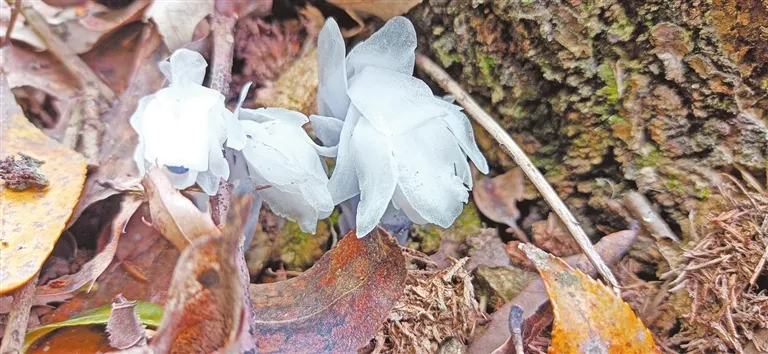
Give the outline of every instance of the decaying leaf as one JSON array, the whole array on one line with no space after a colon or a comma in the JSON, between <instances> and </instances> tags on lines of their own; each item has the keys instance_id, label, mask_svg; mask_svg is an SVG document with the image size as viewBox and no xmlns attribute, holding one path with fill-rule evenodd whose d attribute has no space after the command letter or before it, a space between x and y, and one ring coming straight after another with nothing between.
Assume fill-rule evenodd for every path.
<instances>
[{"instance_id":1,"label":"decaying leaf","mask_svg":"<svg viewBox=\"0 0 768 354\"><path fill-rule=\"evenodd\" d=\"M112 309L106 327L107 332L109 335L109 340L110 346L119 349L126 349L135 346L145 346L147 340L144 327L141 323L139 317L135 311L136 301L129 301L119 294L112 304Z\"/></svg>"},{"instance_id":2,"label":"decaying leaf","mask_svg":"<svg viewBox=\"0 0 768 354\"><path fill-rule=\"evenodd\" d=\"M524 199L525 181L525 177L522 171L518 168L514 168L501 175L495 177L491 179L484 179L476 181L476 184L472 191L474 200L478 208L485 216L494 221L508 225L513 229L517 229L517 221L520 216L520 212L517 207L517 203Z\"/></svg>"},{"instance_id":3,"label":"decaying leaf","mask_svg":"<svg viewBox=\"0 0 768 354\"><path fill-rule=\"evenodd\" d=\"M113 221L111 229L111 239L104 249L92 259L82 266L80 271L74 274L66 275L51 281L45 285L37 288L36 295L36 302L43 303L58 301L69 296L82 287L90 282L94 282L107 268L111 263L116 253L120 237L125 227L142 201L134 198L128 198L122 202L121 210Z\"/></svg>"},{"instance_id":4,"label":"decaying leaf","mask_svg":"<svg viewBox=\"0 0 768 354\"><path fill-rule=\"evenodd\" d=\"M146 13L144 18L153 20L157 26L159 32L171 52L183 47L192 41L195 28L200 21L212 13L214 9L214 0L198 0L196 1L154 1Z\"/></svg>"},{"instance_id":5,"label":"decaying leaf","mask_svg":"<svg viewBox=\"0 0 768 354\"><path fill-rule=\"evenodd\" d=\"M523 323L521 327L523 340L527 343L536 337L540 331L549 326L553 319L550 303L545 290L545 286L542 280L539 278L532 281L516 296L491 315L491 321L484 333L472 342L469 349L469 353L489 353L499 348L510 336L509 325L510 321L509 316L512 306L517 306L523 309ZM608 265L614 264L626 254L637 239L637 232L633 230L624 230L603 237L595 246L597 252ZM570 265L592 276L598 273L594 267L584 255L575 255L563 259ZM506 354L516 354L506 350Z\"/></svg>"},{"instance_id":6,"label":"decaying leaf","mask_svg":"<svg viewBox=\"0 0 768 354\"><path fill-rule=\"evenodd\" d=\"M637 317L629 306L607 287L579 271L570 267L563 261L529 244L521 244L520 247L532 261L541 275L551 302L554 319L552 334L552 343L548 351L550 353L632 353L644 354L651 353L660 353L656 347L651 333Z\"/></svg>"},{"instance_id":7,"label":"decaying leaf","mask_svg":"<svg viewBox=\"0 0 768 354\"><path fill-rule=\"evenodd\" d=\"M260 352L267 353L354 352L368 343L388 316L390 310L403 293L406 277L405 260L395 239L380 227L366 237L358 238L352 231L344 237L333 250L329 251L310 269L298 277L272 284L254 284L250 286L251 300L255 313L254 329Z\"/></svg>"},{"instance_id":8,"label":"decaying leaf","mask_svg":"<svg viewBox=\"0 0 768 354\"><path fill-rule=\"evenodd\" d=\"M74 297L61 304L54 310L41 318L41 322L45 324L60 322L96 308L110 305L114 298L120 293L129 299L154 303L163 306L167 298L167 292L180 251L155 229L147 224L144 220L149 220L149 207L145 202L135 213L126 226L113 263L99 278L93 289L89 292L77 292Z\"/></svg>"},{"instance_id":9,"label":"decaying leaf","mask_svg":"<svg viewBox=\"0 0 768 354\"><path fill-rule=\"evenodd\" d=\"M77 93L77 82L63 65L50 54L46 52L36 53L10 44L0 49L0 60L8 75L8 83L11 88L26 86L37 88L61 100L68 100L74 98Z\"/></svg>"},{"instance_id":10,"label":"decaying leaf","mask_svg":"<svg viewBox=\"0 0 768 354\"><path fill-rule=\"evenodd\" d=\"M159 230L162 234L180 250L184 250L192 240L206 236L218 236L220 232L211 219L210 214L201 212L193 203L174 188L166 175L159 169L151 169L142 181L148 197L153 226Z\"/></svg>"},{"instance_id":11,"label":"decaying leaf","mask_svg":"<svg viewBox=\"0 0 768 354\"><path fill-rule=\"evenodd\" d=\"M336 0L329 0L329 2L342 8L349 12L376 16L386 21L393 17L407 13L409 10L422 2L422 0Z\"/></svg>"},{"instance_id":12,"label":"decaying leaf","mask_svg":"<svg viewBox=\"0 0 768 354\"><path fill-rule=\"evenodd\" d=\"M102 307L88 311L63 321L46 325L30 330L25 337L24 349L25 351L43 337L49 333L60 328L80 326L101 325L105 325L108 323L112 309L111 305L107 305ZM133 309L143 325L153 328L157 327L160 323L163 313L162 307L151 303L138 301Z\"/></svg>"},{"instance_id":13,"label":"decaying leaf","mask_svg":"<svg viewBox=\"0 0 768 354\"><path fill-rule=\"evenodd\" d=\"M128 86L112 109L102 116L103 123L111 127L106 131L101 143L99 158L99 169L89 174L80 200L76 206L68 227L91 205L121 192L110 186L117 183L129 185L140 177L133 157L137 142L137 136L135 130L131 128L129 118L134 112L140 98L153 93L160 89L165 81L164 75L159 71L157 63L167 57L167 52L158 33L151 28L136 39L138 41L135 68Z\"/></svg>"},{"instance_id":14,"label":"decaying leaf","mask_svg":"<svg viewBox=\"0 0 768 354\"><path fill-rule=\"evenodd\" d=\"M182 253L177 263L168 293L163 321L149 347L142 349L149 352L200 353L227 352L238 349L246 328L246 315L245 287L240 267L235 256L239 252L239 245L244 221L250 213L253 193L232 193L237 196L230 207L225 228L221 236L215 235L195 239Z\"/></svg>"},{"instance_id":15,"label":"decaying leaf","mask_svg":"<svg viewBox=\"0 0 768 354\"><path fill-rule=\"evenodd\" d=\"M48 137L31 123L20 112L14 113L10 112L10 105L3 102L0 114L0 159L21 152L45 163L39 167L50 183L44 190L32 189L17 191L0 186L0 204L2 208L0 215L0 282L0 294L4 294L21 286L36 274L53 249L67 222L82 190L86 172L86 165L83 157ZM3 100L13 100L13 96L7 88L5 76L2 81Z\"/></svg>"}]
</instances>

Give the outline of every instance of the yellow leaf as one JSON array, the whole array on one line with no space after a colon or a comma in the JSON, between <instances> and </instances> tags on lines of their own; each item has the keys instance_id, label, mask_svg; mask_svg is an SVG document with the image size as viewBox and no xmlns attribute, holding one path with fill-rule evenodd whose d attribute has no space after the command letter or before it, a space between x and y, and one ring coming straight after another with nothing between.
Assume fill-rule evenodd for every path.
<instances>
[{"instance_id":1,"label":"yellow leaf","mask_svg":"<svg viewBox=\"0 0 768 354\"><path fill-rule=\"evenodd\" d=\"M572 268L560 259L528 244L521 244L520 247L535 265L543 279L551 302L554 315L554 321L552 333L552 342L547 353L567 354L586 353L609 353L638 354L659 353L650 332L637 317L629 306L607 287L578 270Z\"/></svg>"},{"instance_id":2,"label":"yellow leaf","mask_svg":"<svg viewBox=\"0 0 768 354\"><path fill-rule=\"evenodd\" d=\"M11 113L6 117L0 116L0 159L21 152L44 162L40 169L50 182L49 186L43 190L31 189L16 191L0 186L0 294L8 293L25 284L40 268L52 251L68 220L83 188L86 174L86 163L81 155L50 138L33 125L20 113Z\"/></svg>"}]
</instances>

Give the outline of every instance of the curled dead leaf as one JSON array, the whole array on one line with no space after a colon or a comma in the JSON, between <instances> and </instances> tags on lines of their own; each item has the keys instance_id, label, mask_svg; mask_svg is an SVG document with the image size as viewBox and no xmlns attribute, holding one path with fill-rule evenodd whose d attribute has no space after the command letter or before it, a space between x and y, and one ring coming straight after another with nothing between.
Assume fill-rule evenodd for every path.
<instances>
[{"instance_id":1,"label":"curled dead leaf","mask_svg":"<svg viewBox=\"0 0 768 354\"><path fill-rule=\"evenodd\" d=\"M329 0L329 2L344 9L352 15L354 14L371 15L378 17L386 21L393 17L405 14L411 9L422 2L422 0L399 0L395 1L387 0Z\"/></svg>"},{"instance_id":2,"label":"curled dead leaf","mask_svg":"<svg viewBox=\"0 0 768 354\"><path fill-rule=\"evenodd\" d=\"M111 239L104 249L92 259L82 266L81 270L74 274L66 275L56 279L43 286L38 287L36 291L36 299L37 303L44 303L60 301L64 298L70 297L70 295L90 282L94 282L107 268L111 263L117 251L120 237L126 225L132 217L138 207L142 204L141 200L129 197L121 203L121 210L112 222L111 233Z\"/></svg>"},{"instance_id":3,"label":"curled dead leaf","mask_svg":"<svg viewBox=\"0 0 768 354\"><path fill-rule=\"evenodd\" d=\"M380 227L365 237L359 239L352 231L339 241L337 247L327 253L310 269L298 277L270 284L251 284L250 290L255 319L254 328L259 352L272 353L353 352L368 344L389 314L390 310L403 293L406 277L405 259L396 240Z\"/></svg>"},{"instance_id":4,"label":"curled dead leaf","mask_svg":"<svg viewBox=\"0 0 768 354\"><path fill-rule=\"evenodd\" d=\"M517 221L520 217L520 212L516 204L524 199L525 183L525 176L521 169L515 168L503 174L490 179L477 180L472 192L475 203L483 215L496 222L505 224L511 227L515 233L522 240L527 241L527 238L522 231L518 231Z\"/></svg>"},{"instance_id":5,"label":"curled dead leaf","mask_svg":"<svg viewBox=\"0 0 768 354\"><path fill-rule=\"evenodd\" d=\"M178 190L174 188L171 182L162 170L156 168L148 172L145 176L142 183L146 191L149 201L150 212L153 226L181 251L193 240L205 236L217 236L221 233L212 220L210 215L199 210L192 201L183 196Z\"/></svg>"},{"instance_id":6,"label":"curled dead leaf","mask_svg":"<svg viewBox=\"0 0 768 354\"><path fill-rule=\"evenodd\" d=\"M541 275L551 302L554 315L554 323L552 333L552 344L547 352L552 353L636 353L640 354L659 353L651 333L637 317L628 304L607 287L579 271L568 266L564 261L529 244L521 244L520 247L535 265Z\"/></svg>"},{"instance_id":7,"label":"curled dead leaf","mask_svg":"<svg viewBox=\"0 0 768 354\"><path fill-rule=\"evenodd\" d=\"M110 346L119 349L124 349L136 346L141 346L146 345L146 337L144 327L141 323L140 319L135 311L136 301L129 301L119 294L112 304L112 309L106 327L107 332L109 335L109 340Z\"/></svg>"}]
</instances>

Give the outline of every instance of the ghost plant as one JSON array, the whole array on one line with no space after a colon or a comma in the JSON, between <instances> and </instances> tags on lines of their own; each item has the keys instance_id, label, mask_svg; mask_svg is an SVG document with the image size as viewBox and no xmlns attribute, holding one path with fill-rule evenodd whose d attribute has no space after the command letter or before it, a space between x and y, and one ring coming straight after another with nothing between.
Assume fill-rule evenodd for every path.
<instances>
[{"instance_id":1,"label":"ghost plant","mask_svg":"<svg viewBox=\"0 0 768 354\"><path fill-rule=\"evenodd\" d=\"M326 144L337 144L336 166L330 179L329 190L335 202L339 203L359 195L356 226L358 235L364 235L374 229L389 207L401 212L416 224L431 223L447 228L456 219L467 201L472 179L467 157L485 174L489 167L476 145L470 123L459 107L435 96L424 82L412 76L415 59L416 35L412 24L404 17L394 17L384 27L345 55L345 47L338 25L330 18L321 32L318 40L320 84L318 94L318 115L310 118L319 138Z\"/></svg>"},{"instance_id":2,"label":"ghost plant","mask_svg":"<svg viewBox=\"0 0 768 354\"><path fill-rule=\"evenodd\" d=\"M358 237L366 236L382 220L406 220L448 227L461 212L473 183L467 157L484 173L488 173L488 165L476 145L470 123L459 107L434 95L426 84L413 76L416 36L412 23L402 17L394 17L380 30L347 53L338 25L330 18L318 36L319 64L318 114L308 118L300 113L278 108L245 109L241 107L248 87L244 88L234 112L226 110L222 94L202 86L206 63L200 54L184 49L176 51L167 62L160 63L160 68L170 81L170 86L141 100L130 122L140 136L135 158L142 174L151 166L161 166L179 190L196 183L208 194L215 194L220 178L263 186L256 192L279 215L298 222L303 231L314 232L318 219L328 217L336 204L353 202ZM310 120L314 133L325 146L316 145L303 128ZM322 157L336 158L330 180Z\"/></svg>"}]
</instances>

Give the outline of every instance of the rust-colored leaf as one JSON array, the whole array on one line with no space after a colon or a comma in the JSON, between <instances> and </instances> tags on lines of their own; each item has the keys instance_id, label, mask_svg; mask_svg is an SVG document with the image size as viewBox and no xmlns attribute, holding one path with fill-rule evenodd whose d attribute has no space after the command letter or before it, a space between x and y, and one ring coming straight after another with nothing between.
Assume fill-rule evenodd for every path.
<instances>
[{"instance_id":1,"label":"rust-colored leaf","mask_svg":"<svg viewBox=\"0 0 768 354\"><path fill-rule=\"evenodd\" d=\"M329 2L351 12L376 16L386 21L393 17L405 14L412 8L421 3L423 0L399 0L395 1L387 0L329 0Z\"/></svg>"},{"instance_id":2,"label":"rust-colored leaf","mask_svg":"<svg viewBox=\"0 0 768 354\"><path fill-rule=\"evenodd\" d=\"M159 169L151 169L144 178L142 183L148 196L153 226L159 230L162 234L180 250L184 250L189 243L195 239L206 236L218 236L220 232L213 222L209 214L201 212L193 203L174 188L166 175Z\"/></svg>"},{"instance_id":3,"label":"rust-colored leaf","mask_svg":"<svg viewBox=\"0 0 768 354\"><path fill-rule=\"evenodd\" d=\"M86 172L85 160L81 155L50 138L29 122L21 112L11 113L10 105L3 101L0 116L0 159L20 152L45 162L38 168L49 182L47 188L40 190L35 188L19 191L4 187L0 182L0 255L0 294L5 294L23 285L36 274L52 251L65 226L82 191ZM13 100L13 96L7 86L7 78L3 77L1 85L3 100Z\"/></svg>"},{"instance_id":4,"label":"rust-colored leaf","mask_svg":"<svg viewBox=\"0 0 768 354\"><path fill-rule=\"evenodd\" d=\"M255 312L255 331L260 353L271 353L354 352L367 344L387 317L392 307L403 293L406 276L405 260L395 239L380 227L365 237L357 238L353 231L346 235L335 248L327 253L310 269L298 277L276 283L250 285L251 299Z\"/></svg>"},{"instance_id":5,"label":"rust-colored leaf","mask_svg":"<svg viewBox=\"0 0 768 354\"><path fill-rule=\"evenodd\" d=\"M138 207L141 205L142 201L135 199L126 199L121 206L121 210L113 221L111 231L112 236L109 242L103 250L92 259L85 264L78 273L63 276L54 280L43 286L37 288L36 293L36 302L43 303L60 300L64 297L76 291L88 283L93 282L104 272L112 261L116 253L119 240L122 233L126 225Z\"/></svg>"},{"instance_id":6,"label":"rust-colored leaf","mask_svg":"<svg viewBox=\"0 0 768 354\"><path fill-rule=\"evenodd\" d=\"M82 354L105 353L113 351L115 348L110 347L102 326L75 326L62 329L51 334L30 347L26 354Z\"/></svg>"},{"instance_id":7,"label":"rust-colored leaf","mask_svg":"<svg viewBox=\"0 0 768 354\"><path fill-rule=\"evenodd\" d=\"M547 352L560 354L577 353L612 353L637 354L660 353L657 349L651 333L637 317L629 306L607 287L578 270L571 268L564 261L529 244L522 244L518 246L523 250L535 265L541 275L551 302L554 315L554 323L552 333L552 344Z\"/></svg>"},{"instance_id":8,"label":"rust-colored leaf","mask_svg":"<svg viewBox=\"0 0 768 354\"><path fill-rule=\"evenodd\" d=\"M247 312L245 297L246 285L242 276L240 266L235 255L239 252L243 223L250 211L254 194L241 194L231 205L227 218L226 226L221 236L217 235L202 237L194 240L182 253L176 265L170 287L163 320L155 336L146 350L158 353L203 353L226 352L239 348L241 337L245 335Z\"/></svg>"}]
</instances>

